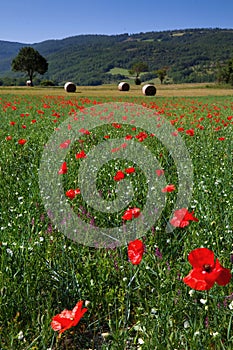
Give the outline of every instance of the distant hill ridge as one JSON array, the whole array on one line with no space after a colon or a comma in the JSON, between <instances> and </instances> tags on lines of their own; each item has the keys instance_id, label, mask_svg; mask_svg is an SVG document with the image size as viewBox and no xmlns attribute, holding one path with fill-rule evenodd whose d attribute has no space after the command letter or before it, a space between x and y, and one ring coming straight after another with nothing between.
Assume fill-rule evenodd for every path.
<instances>
[{"instance_id":1,"label":"distant hill ridge","mask_svg":"<svg viewBox=\"0 0 233 350\"><path fill-rule=\"evenodd\" d=\"M124 68L127 73L133 63L141 61L148 63L149 71L140 78L147 81L155 77L155 71L164 67L168 67L168 75L167 80L177 83L188 82L210 82L215 80L218 66L233 57L233 29L221 29L217 28L173 30L132 34L125 33L118 35L79 35L57 40L48 40L38 43L28 44L4 41L0 41L0 81L5 77L25 81L25 76L11 71L11 61L23 46L30 46L39 51L47 60L49 64L48 72L39 79L47 79L61 85L70 80L79 85L97 85L105 83L112 83L122 79L129 79L128 74L112 74L114 68Z\"/></svg>"}]
</instances>

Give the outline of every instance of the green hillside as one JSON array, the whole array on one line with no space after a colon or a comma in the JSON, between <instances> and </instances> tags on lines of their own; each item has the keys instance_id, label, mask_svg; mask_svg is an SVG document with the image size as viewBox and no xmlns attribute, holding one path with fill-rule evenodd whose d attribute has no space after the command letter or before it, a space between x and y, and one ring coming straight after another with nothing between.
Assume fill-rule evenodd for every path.
<instances>
[{"instance_id":1,"label":"green hillside","mask_svg":"<svg viewBox=\"0 0 233 350\"><path fill-rule=\"evenodd\" d=\"M25 82L25 75L11 72L11 61L17 54L20 48L24 46L31 46L47 59L49 66L48 72L42 77L38 78L42 80L47 79L54 81L59 86L70 80L79 85L96 85L115 82L129 78L128 71L133 63L141 61L148 63L149 71L141 76L141 81L155 78L155 71L164 67L168 67L168 79L174 83L191 82L208 82L215 81L218 66L233 57L233 29L192 29L169 31L140 33L130 35L126 33L119 35L81 35L58 40L50 40L29 45L28 44L0 41L0 83L4 81L4 77L8 77L18 82L21 77L21 82Z\"/></svg>"}]
</instances>

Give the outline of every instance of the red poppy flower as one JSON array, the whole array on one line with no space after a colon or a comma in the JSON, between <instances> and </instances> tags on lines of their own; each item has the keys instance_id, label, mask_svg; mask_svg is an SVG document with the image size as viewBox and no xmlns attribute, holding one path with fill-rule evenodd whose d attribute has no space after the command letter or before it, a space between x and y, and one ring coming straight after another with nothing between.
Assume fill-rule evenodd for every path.
<instances>
[{"instance_id":1,"label":"red poppy flower","mask_svg":"<svg viewBox=\"0 0 233 350\"><path fill-rule=\"evenodd\" d=\"M120 147L115 148L111 149L111 153L112 151L113 153L119 151L120 149Z\"/></svg>"},{"instance_id":2,"label":"red poppy flower","mask_svg":"<svg viewBox=\"0 0 233 350\"><path fill-rule=\"evenodd\" d=\"M147 133L143 132L141 132L135 136L138 140L140 142L144 141L144 139L145 139L148 137Z\"/></svg>"},{"instance_id":3,"label":"red poppy flower","mask_svg":"<svg viewBox=\"0 0 233 350\"><path fill-rule=\"evenodd\" d=\"M12 121L11 120L10 125L14 126L16 123L17 122Z\"/></svg>"},{"instance_id":4,"label":"red poppy flower","mask_svg":"<svg viewBox=\"0 0 233 350\"><path fill-rule=\"evenodd\" d=\"M197 248L188 254L188 259L193 268L187 276L183 280L187 285L194 289L199 290L208 290L213 287L215 282L221 286L225 286L230 282L231 278L231 273L229 269L222 267L218 259L214 260L214 252L206 248Z\"/></svg>"},{"instance_id":5,"label":"red poppy flower","mask_svg":"<svg viewBox=\"0 0 233 350\"><path fill-rule=\"evenodd\" d=\"M59 171L58 172L59 176L61 174L66 174L68 169L67 168L67 163L65 162L64 161Z\"/></svg>"},{"instance_id":6,"label":"red poppy flower","mask_svg":"<svg viewBox=\"0 0 233 350\"><path fill-rule=\"evenodd\" d=\"M190 130L186 130L186 134L190 136L194 136L194 129L188 129Z\"/></svg>"},{"instance_id":7,"label":"red poppy flower","mask_svg":"<svg viewBox=\"0 0 233 350\"><path fill-rule=\"evenodd\" d=\"M175 190L176 190L175 185L171 184L168 185L162 189L162 192L171 192Z\"/></svg>"},{"instance_id":8,"label":"red poppy flower","mask_svg":"<svg viewBox=\"0 0 233 350\"><path fill-rule=\"evenodd\" d=\"M141 262L143 256L144 250L144 245L141 240L136 239L136 240L129 242L128 247L128 257L132 264L137 265Z\"/></svg>"},{"instance_id":9,"label":"red poppy flower","mask_svg":"<svg viewBox=\"0 0 233 350\"><path fill-rule=\"evenodd\" d=\"M88 309L86 308L82 308L83 302L84 301L79 301L73 309L74 310L66 310L68 309L63 310L60 314L55 315L52 319L51 326L54 331L59 331L60 334L64 332L66 330L77 325L78 324L80 320Z\"/></svg>"},{"instance_id":10,"label":"red poppy flower","mask_svg":"<svg viewBox=\"0 0 233 350\"><path fill-rule=\"evenodd\" d=\"M122 217L123 220L132 220L133 218L137 218L140 214L140 209L135 207L136 208L127 209Z\"/></svg>"},{"instance_id":11,"label":"red poppy flower","mask_svg":"<svg viewBox=\"0 0 233 350\"><path fill-rule=\"evenodd\" d=\"M8 135L6 138L7 141L12 140L12 136Z\"/></svg>"},{"instance_id":12,"label":"red poppy flower","mask_svg":"<svg viewBox=\"0 0 233 350\"><path fill-rule=\"evenodd\" d=\"M82 193L81 192L79 188L78 188L73 191L75 191L75 195Z\"/></svg>"},{"instance_id":13,"label":"red poppy flower","mask_svg":"<svg viewBox=\"0 0 233 350\"><path fill-rule=\"evenodd\" d=\"M66 140L62 143L60 144L60 148L65 149L69 147L71 141L68 139Z\"/></svg>"},{"instance_id":14,"label":"red poppy flower","mask_svg":"<svg viewBox=\"0 0 233 350\"><path fill-rule=\"evenodd\" d=\"M125 175L124 174L120 169L119 172L118 170L115 176L114 177L115 182L116 181L120 181L120 180L124 179Z\"/></svg>"},{"instance_id":15,"label":"red poppy flower","mask_svg":"<svg viewBox=\"0 0 233 350\"><path fill-rule=\"evenodd\" d=\"M121 124L119 124L115 122L111 124L113 125L112 126L118 129L121 128Z\"/></svg>"},{"instance_id":16,"label":"red poppy flower","mask_svg":"<svg viewBox=\"0 0 233 350\"><path fill-rule=\"evenodd\" d=\"M176 227L180 227L182 228L189 225L189 221L194 221L198 222L199 221L197 218L193 216L194 212L187 212L189 211L185 208L181 208L183 209L176 210L173 217L170 221L171 224Z\"/></svg>"},{"instance_id":17,"label":"red poppy flower","mask_svg":"<svg viewBox=\"0 0 233 350\"><path fill-rule=\"evenodd\" d=\"M124 171L128 174L134 173L135 172L135 168L133 167L128 167L130 168L126 168Z\"/></svg>"},{"instance_id":18,"label":"red poppy flower","mask_svg":"<svg viewBox=\"0 0 233 350\"><path fill-rule=\"evenodd\" d=\"M19 139L18 142L18 144L23 145L28 141L25 139Z\"/></svg>"},{"instance_id":19,"label":"red poppy flower","mask_svg":"<svg viewBox=\"0 0 233 350\"><path fill-rule=\"evenodd\" d=\"M127 143L123 143L123 145L122 143L120 147L122 148L126 148L127 147Z\"/></svg>"},{"instance_id":20,"label":"red poppy flower","mask_svg":"<svg viewBox=\"0 0 233 350\"><path fill-rule=\"evenodd\" d=\"M177 135L178 137L178 132L175 131L171 133L171 135L176 137Z\"/></svg>"},{"instance_id":21,"label":"red poppy flower","mask_svg":"<svg viewBox=\"0 0 233 350\"><path fill-rule=\"evenodd\" d=\"M162 169L157 169L156 172L157 176L160 176L164 175L164 170Z\"/></svg>"},{"instance_id":22,"label":"red poppy flower","mask_svg":"<svg viewBox=\"0 0 233 350\"><path fill-rule=\"evenodd\" d=\"M219 137L218 140L220 141L224 141L225 139L225 137Z\"/></svg>"},{"instance_id":23,"label":"red poppy flower","mask_svg":"<svg viewBox=\"0 0 233 350\"><path fill-rule=\"evenodd\" d=\"M76 154L76 159L86 158L86 152L85 154L84 150L80 151L80 152Z\"/></svg>"},{"instance_id":24,"label":"red poppy flower","mask_svg":"<svg viewBox=\"0 0 233 350\"><path fill-rule=\"evenodd\" d=\"M70 190L66 191L66 196L70 198L71 200L75 198L76 195L81 193L80 189L68 189Z\"/></svg>"},{"instance_id":25,"label":"red poppy flower","mask_svg":"<svg viewBox=\"0 0 233 350\"><path fill-rule=\"evenodd\" d=\"M124 139L129 140L133 138L133 136L129 134L124 137L126 138Z\"/></svg>"},{"instance_id":26,"label":"red poppy flower","mask_svg":"<svg viewBox=\"0 0 233 350\"><path fill-rule=\"evenodd\" d=\"M81 133L85 134L86 135L90 135L90 132L86 129L82 128L78 131Z\"/></svg>"},{"instance_id":27,"label":"red poppy flower","mask_svg":"<svg viewBox=\"0 0 233 350\"><path fill-rule=\"evenodd\" d=\"M72 189L68 189L70 190L66 191L66 196L70 198L71 200L75 198L75 191Z\"/></svg>"}]
</instances>

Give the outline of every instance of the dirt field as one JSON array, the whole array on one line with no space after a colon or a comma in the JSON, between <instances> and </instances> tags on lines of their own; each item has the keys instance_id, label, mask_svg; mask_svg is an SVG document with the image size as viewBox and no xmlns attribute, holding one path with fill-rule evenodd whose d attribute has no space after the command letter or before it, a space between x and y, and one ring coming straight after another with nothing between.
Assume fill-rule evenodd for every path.
<instances>
[{"instance_id":1,"label":"dirt field","mask_svg":"<svg viewBox=\"0 0 233 350\"><path fill-rule=\"evenodd\" d=\"M75 93L67 93L63 87L53 87L49 88L35 87L0 87L0 96L3 94L19 94L26 95L24 94L41 95L61 95L98 97L114 97L127 96L131 97L136 96L144 96L142 92L143 83L141 86L131 85L129 91L118 91L118 85L87 86L77 86L77 89ZM233 88L225 88L217 86L210 84L203 83L201 84L182 84L160 85L156 85L157 93L156 91L156 96L161 97L194 96L226 96L233 95Z\"/></svg>"}]
</instances>

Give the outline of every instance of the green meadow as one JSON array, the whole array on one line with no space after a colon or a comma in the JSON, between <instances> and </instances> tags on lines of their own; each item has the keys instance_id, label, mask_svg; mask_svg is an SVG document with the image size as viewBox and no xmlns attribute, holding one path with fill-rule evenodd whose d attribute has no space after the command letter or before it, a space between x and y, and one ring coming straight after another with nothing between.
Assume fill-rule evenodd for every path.
<instances>
[{"instance_id":1,"label":"green meadow","mask_svg":"<svg viewBox=\"0 0 233 350\"><path fill-rule=\"evenodd\" d=\"M1 261L0 284L0 350L122 349L161 350L229 350L233 348L233 290L231 281L225 285L215 283L209 290L197 290L184 283L183 279L193 269L187 257L194 249L204 247L212 251L223 267L232 271L233 255L233 177L233 109L232 90L190 85L184 86L160 86L155 97L143 96L139 87L132 87L129 92L118 92L115 86L91 87L77 87L76 93L66 93L64 89L22 88L0 89L0 243ZM137 232L137 238L144 243L144 252L140 264L133 264L128 257L128 241L121 245L113 244L89 246L68 238L53 221L53 202L50 211L44 204L39 183L41 159L52 134L59 133L59 128L70 121L70 128L82 119L85 126L100 115L96 112L104 103L122 103L125 109L124 122L116 124L113 116L100 126L80 132L76 141L66 151L65 159L69 172L59 175L59 182L64 187L63 199L80 219L94 227L110 228L123 226L122 216L127 207L136 207L143 211L150 190L145 172L135 159L125 160L112 154L96 173L96 186L104 201L111 203L118 197L118 190L127 192L130 184L133 194L131 201L121 211L108 213L91 208L82 196L82 192L72 199L65 195L68 190L81 187L77 176L84 160L76 156L82 152L88 153L100 143L106 143L110 140L132 139L157 159L157 164L150 163L149 168L155 175L158 168L164 171L163 184L174 185L174 191L164 193L165 201L161 212L149 229ZM169 232L166 228L172 216L179 190L180 175L170 149L162 142L134 122L130 107L133 104L152 113L156 125L163 119L174 128L173 138L181 138L189 155L193 167L192 190L187 187L187 196L191 194L187 210L198 219L183 227L174 227ZM88 310L75 327L71 327L60 335L51 328L52 317L67 309L71 311L80 299ZM121 183L114 180L115 172L132 166L136 172L126 175L127 181ZM51 154L46 180L49 184L50 168L58 172L55 154ZM146 136L140 140L138 134ZM151 211L151 217L157 213Z\"/></svg>"}]
</instances>

